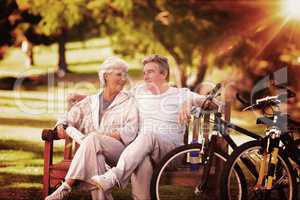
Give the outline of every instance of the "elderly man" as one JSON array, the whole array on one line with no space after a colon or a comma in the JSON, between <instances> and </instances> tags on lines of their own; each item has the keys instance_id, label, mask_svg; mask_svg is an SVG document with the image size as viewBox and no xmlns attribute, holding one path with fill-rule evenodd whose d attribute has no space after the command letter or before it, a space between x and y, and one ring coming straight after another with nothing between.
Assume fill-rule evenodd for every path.
<instances>
[{"instance_id":1,"label":"elderly man","mask_svg":"<svg viewBox=\"0 0 300 200\"><path fill-rule=\"evenodd\" d=\"M104 84L104 90L95 95L89 96L84 99L72 107L65 120L60 120L57 124L58 136L63 139L66 134L63 127L65 125L70 126L65 131L73 137L75 131L75 140L81 144L72 161L64 182L56 191L46 198L46 200L62 200L70 194L72 185L77 181L82 181L90 189L95 186L88 184L92 176L103 174L106 170L106 163L114 166L117 162L121 153L124 149L136 136L138 128L138 112L135 100L130 94L122 90L127 80L128 64L123 60L116 58L109 58L100 66L99 76L101 83ZM92 191L92 199L113 199L109 193L104 194L101 190L97 189Z\"/></svg>"},{"instance_id":2,"label":"elderly man","mask_svg":"<svg viewBox=\"0 0 300 200\"><path fill-rule=\"evenodd\" d=\"M137 137L122 153L116 166L106 172L105 174L92 177L92 182L105 192L110 191L116 185L125 187L131 176L133 198L137 200L150 200L150 183L153 170L151 164L151 160L157 163L170 151L183 143L183 137L185 130L185 125L178 122L178 117L180 122L188 120L191 105L199 105L205 97L192 92L185 88L177 88L168 86L169 71L169 67L167 59L158 55L146 57L143 62L144 68L144 78L145 84L136 88L133 93L138 102L139 114L139 133Z\"/></svg>"}]
</instances>

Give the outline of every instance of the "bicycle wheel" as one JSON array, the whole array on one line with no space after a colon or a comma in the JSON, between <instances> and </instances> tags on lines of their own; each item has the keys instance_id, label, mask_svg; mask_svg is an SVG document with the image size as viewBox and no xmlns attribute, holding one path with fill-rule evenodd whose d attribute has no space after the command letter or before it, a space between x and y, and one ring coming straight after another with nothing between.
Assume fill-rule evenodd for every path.
<instances>
[{"instance_id":1,"label":"bicycle wheel","mask_svg":"<svg viewBox=\"0 0 300 200\"><path fill-rule=\"evenodd\" d=\"M210 195L209 191L215 194L219 193L214 189L219 186L217 181L220 177L220 173L216 173L216 163L220 163L220 167L224 166L224 162L225 162L228 155L219 150L215 151L213 160L213 164L210 171L208 181L205 187L205 191L199 192L195 192L197 185L201 184L202 179L207 162L198 158L198 164L191 164L191 155L198 155L203 145L199 144L189 144L175 149L166 155L162 161L158 165L155 169L153 173L151 184L151 196L152 200L178 200L209 199Z\"/></svg>"},{"instance_id":2,"label":"bicycle wheel","mask_svg":"<svg viewBox=\"0 0 300 200\"><path fill-rule=\"evenodd\" d=\"M224 167L223 173L221 179L221 192L224 196L225 200L229 199L248 200L256 199L289 200L293 200L297 198L296 181L295 174L289 161L286 155L279 151L277 167L275 169L275 175L271 189L267 190L266 187L257 185L258 174L259 172L260 166L263 155L261 150L264 144L264 141L250 141L238 147L229 157L227 162ZM236 179L236 176L233 176L233 170L236 166L240 166L246 180L246 184L241 187L247 186L242 190L243 192L241 198L234 198L236 187L240 187L235 179ZM269 167L269 159L267 159L265 166ZM265 173L265 175L262 182L264 183L267 177Z\"/></svg>"}]
</instances>

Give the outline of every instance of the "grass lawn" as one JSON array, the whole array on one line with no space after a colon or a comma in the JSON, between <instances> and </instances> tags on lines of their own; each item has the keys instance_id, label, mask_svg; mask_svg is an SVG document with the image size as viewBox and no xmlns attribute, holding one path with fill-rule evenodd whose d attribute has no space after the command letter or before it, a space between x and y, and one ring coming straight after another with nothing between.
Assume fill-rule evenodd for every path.
<instances>
[{"instance_id":1,"label":"grass lawn","mask_svg":"<svg viewBox=\"0 0 300 200\"><path fill-rule=\"evenodd\" d=\"M9 76L20 76L40 74L50 73L56 70L57 66L58 56L57 51L58 48L57 43L49 46L34 46L34 66L29 68L25 66L26 58L25 53L20 50L20 48L10 48L5 55L4 59L0 61L0 77ZM106 39L91 39L84 42L71 42L66 45L66 59L70 70L75 73L94 74L99 69L99 65L103 62L105 58L109 57L114 55L109 45L109 41ZM132 73L131 75L141 75L140 60L126 60L129 62Z\"/></svg>"},{"instance_id":2,"label":"grass lawn","mask_svg":"<svg viewBox=\"0 0 300 200\"><path fill-rule=\"evenodd\" d=\"M8 91L0 91L0 122L1 120L0 129L0 199L41 199L42 180L43 170L43 143L41 139L41 132L43 128L51 128L55 123L57 116L64 112L57 113L55 109L56 107L66 110L60 105L63 104L63 100L53 99L54 110L41 110L41 114L31 114L14 103L14 96ZM31 103L31 108L37 110L50 103L46 97L47 92L42 92L22 91L23 98L21 100L26 105ZM55 142L55 152L54 163L62 159L63 140ZM129 190L123 191L119 190L114 191L114 196L119 197L116 199L130 199L130 194ZM76 192L72 195L72 199L89 199L90 197L88 193Z\"/></svg>"},{"instance_id":3,"label":"grass lawn","mask_svg":"<svg viewBox=\"0 0 300 200\"><path fill-rule=\"evenodd\" d=\"M69 68L73 73L68 75L62 80L52 85L39 85L32 88L23 88L20 90L0 90L0 200L5 199L41 199L42 180L43 168L43 143L40 137L43 128L49 128L53 126L57 118L65 112L66 108L65 99L68 94L74 92L86 94L91 94L98 91L98 83L97 72L99 65L107 56L111 56L112 53L106 40L93 39L85 42L75 42L67 44L67 60L69 64ZM52 45L48 47L40 46L34 47L34 52L35 66L28 68L24 67L25 57L23 52L16 48L11 48L3 60L0 60L0 77L11 76L24 76L51 73L56 69L57 53L57 45ZM249 124L255 124L255 116L248 113L242 113L234 112L232 118L233 122L240 124L241 126L254 129ZM130 84L136 84L137 80L141 80L142 73L137 61L132 61L129 71L129 75L131 78ZM113 194L115 199L124 200L131 199L129 189L124 191L120 190L114 190ZM54 161L62 160L62 153L63 141L58 141L55 145L55 156ZM89 195L86 193L76 192L71 199L90 199ZM240 144L250 138L241 137L233 133Z\"/></svg>"},{"instance_id":4,"label":"grass lawn","mask_svg":"<svg viewBox=\"0 0 300 200\"><path fill-rule=\"evenodd\" d=\"M58 116L63 114L66 110L65 99L67 94L75 92L79 93L88 94L94 93L98 91L98 82L97 71L101 62L107 57L113 55L106 40L93 39L85 42L75 42L67 44L67 53L66 55L70 70L74 73L68 75L61 81L52 85L42 85L32 88L21 88L21 90L0 90L0 200L5 199L41 199L42 180L43 170L43 143L41 139L41 132L43 128L49 128L54 125ZM0 63L0 77L15 76L13 77L39 75L53 72L56 68L57 54L57 45L46 46L36 46L34 49L34 57L35 65L28 69L24 65L26 59L24 53L17 48L11 48ZM63 141L57 141L55 144L55 153L54 162L61 161L62 157ZM128 191L114 191L114 195L118 199L130 199L130 192ZM71 199L89 199L90 197L88 193L76 192ZM134 67L129 70L130 75L136 77L141 75L141 70Z\"/></svg>"},{"instance_id":5,"label":"grass lawn","mask_svg":"<svg viewBox=\"0 0 300 200\"><path fill-rule=\"evenodd\" d=\"M0 136L1 134L0 144L0 199L40 199L41 197L43 166L43 143L40 138L42 128L48 128L54 125L57 116L64 112L56 112L60 109L66 110L63 106L63 99L53 97L52 101L47 98L48 91L22 91L21 99L24 105L30 105L33 110L40 110L41 114L34 114L28 113L23 109L14 103L14 96L8 91L0 91L0 109L1 107L0 118L1 122L0 127ZM129 189L124 191L120 190L114 190L115 199L122 199L124 200L131 199ZM55 156L54 161L58 161L62 159L62 153L63 141L58 141L55 145ZM72 199L88 199L90 198L88 193L77 192L73 194ZM247 125L241 118L233 117L233 121L238 123L243 126ZM44 111L43 108L49 104L54 103L53 110ZM235 137L240 144L248 138ZM250 123L253 119L245 114L240 116L247 118Z\"/></svg>"},{"instance_id":6,"label":"grass lawn","mask_svg":"<svg viewBox=\"0 0 300 200\"><path fill-rule=\"evenodd\" d=\"M41 199L41 198L43 167L43 143L39 138L40 134L33 132L42 130L38 128L25 129L23 131L24 135L9 133L5 133L1 135L0 144L0 199L10 200L15 199L21 200L26 199L30 200L33 199ZM125 190L114 190L113 194L116 199L130 200L130 192L129 188ZM55 145L55 152L54 163L62 159L62 146L63 148L62 140ZM90 196L88 192L82 192L78 191L71 195L71 199L77 200L86 199L90 199ZM10 131L18 130L18 128L10 127Z\"/></svg>"}]
</instances>

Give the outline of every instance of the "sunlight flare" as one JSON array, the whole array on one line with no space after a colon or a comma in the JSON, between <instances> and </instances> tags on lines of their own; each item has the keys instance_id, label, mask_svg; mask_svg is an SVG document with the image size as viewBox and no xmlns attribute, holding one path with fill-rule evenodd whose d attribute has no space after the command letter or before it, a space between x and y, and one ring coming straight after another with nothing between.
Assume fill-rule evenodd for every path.
<instances>
[{"instance_id":1,"label":"sunlight flare","mask_svg":"<svg viewBox=\"0 0 300 200\"><path fill-rule=\"evenodd\" d=\"M295 19L300 20L300 1L298 0L284 0L282 4L283 12L284 16L288 16L287 17Z\"/></svg>"}]
</instances>

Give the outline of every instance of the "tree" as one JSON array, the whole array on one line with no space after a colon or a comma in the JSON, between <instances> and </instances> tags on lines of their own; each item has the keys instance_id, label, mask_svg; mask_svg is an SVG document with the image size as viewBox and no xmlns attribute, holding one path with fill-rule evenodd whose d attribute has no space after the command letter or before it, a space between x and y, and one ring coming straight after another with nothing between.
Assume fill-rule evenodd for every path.
<instances>
[{"instance_id":1,"label":"tree","mask_svg":"<svg viewBox=\"0 0 300 200\"><path fill-rule=\"evenodd\" d=\"M126 23L124 18L119 20L115 27L116 30L114 35L112 44L117 44L117 45L113 45L116 50L125 54L131 53L134 54L138 53L167 52L174 58L177 68L180 74L178 86L185 86L187 78L187 66L191 66L194 62L195 52L199 52L204 43L209 40L210 36L214 35L210 33L217 28L211 23L209 21L194 17L189 9L184 5L174 1L159 1L170 7L168 11L164 6L166 5L151 1L133 1L133 7L130 12L126 17ZM203 35L206 39L199 39L199 35ZM117 43L123 44L126 42L125 46L119 45Z\"/></svg>"},{"instance_id":2,"label":"tree","mask_svg":"<svg viewBox=\"0 0 300 200\"><path fill-rule=\"evenodd\" d=\"M128 5L119 0L111 1L106 0L102 1L96 1L80 0L76 1L70 0L63 1L49 0L20 0L18 3L24 7L28 7L29 12L34 15L42 17L37 26L34 27L32 32L43 35L45 35L58 43L58 52L59 56L58 67L58 72L63 75L68 71L65 53L66 49L65 46L66 42L74 40L81 40L93 36L99 36L100 31L100 27L103 23L107 15L114 14L114 11L118 11L119 7L122 11L126 11Z\"/></svg>"},{"instance_id":3,"label":"tree","mask_svg":"<svg viewBox=\"0 0 300 200\"><path fill-rule=\"evenodd\" d=\"M1 36L0 41L0 47L3 46L19 45L23 41L27 41L29 47L32 46L30 42L32 38L39 37L36 34L31 38L27 36L28 32L33 25L39 23L40 17L29 14L26 9L20 8L15 0L5 0L0 2L0 17L1 21L0 26L0 32ZM28 54L30 58L30 61L32 64L33 60L32 48L30 48L29 48Z\"/></svg>"},{"instance_id":4,"label":"tree","mask_svg":"<svg viewBox=\"0 0 300 200\"><path fill-rule=\"evenodd\" d=\"M259 4L248 4L243 1L231 2L209 1L182 1L178 0L146 1L132 0L134 6L126 17L127 22L120 26L120 22L118 31L127 25L130 27L125 29L131 33L140 31L140 34L133 33L142 37L136 37L136 41L131 40L121 52L125 52L126 48L130 53L141 49L145 52L150 50L151 42L157 44L158 50L167 52L173 57L180 72L180 81L178 85L186 86L187 74L187 69L196 65L196 80L194 85L202 81L208 66L208 58L218 56L225 52L230 47L236 44L243 35L256 29L258 25L246 27L252 21L256 21L266 15L265 9ZM124 40L124 33L123 37L119 37L120 41ZM119 39L116 36L115 42Z\"/></svg>"},{"instance_id":5,"label":"tree","mask_svg":"<svg viewBox=\"0 0 300 200\"><path fill-rule=\"evenodd\" d=\"M180 56L175 56L180 58L185 65L189 65L193 64L193 59L198 58L194 65L196 66L196 78L193 87L198 83L202 82L208 67L208 57L217 57L237 42L244 35L253 32L257 27L257 21L267 14L263 6L257 1L257 4L250 4L243 1L228 2L212 1L207 2L197 1L167 1L159 8L165 10L164 12L170 13L169 24L161 23L159 28L157 28L157 35L163 35L165 39L161 39L164 43L168 43L174 51L177 51ZM255 22L254 25L249 26L250 22ZM170 41L166 42L169 37Z\"/></svg>"},{"instance_id":6,"label":"tree","mask_svg":"<svg viewBox=\"0 0 300 200\"><path fill-rule=\"evenodd\" d=\"M0 36L1 34L0 41L0 57L1 59L4 53L5 52L1 51L1 47L13 44L13 37L11 34L11 33L15 26L11 21L9 17L13 14L13 12L17 10L18 7L17 6L16 2L13 0L6 0L0 2Z\"/></svg>"},{"instance_id":7,"label":"tree","mask_svg":"<svg viewBox=\"0 0 300 200\"><path fill-rule=\"evenodd\" d=\"M295 21L290 21L288 22L281 18L277 18L255 32L253 32L246 37L240 39L238 43L225 54L220 57L217 62L221 66L226 64L228 65L240 67L244 72L245 76L247 76L252 80L253 84L255 83L263 77L283 67L287 67L288 71L288 78L286 84L293 86L296 88L300 88L300 83L297 77L299 73L299 64L298 57L300 50L300 44L299 40L300 32L297 27L299 22ZM246 90L250 88L242 88Z\"/></svg>"},{"instance_id":8,"label":"tree","mask_svg":"<svg viewBox=\"0 0 300 200\"><path fill-rule=\"evenodd\" d=\"M37 25L30 28L30 32L31 33L27 34L31 36L37 34L45 35L48 37L53 39L52 41L58 42L58 55L59 53L58 70L59 74L63 74L67 72L67 66L65 54L65 45L67 38L67 31L77 23L79 23L81 17L80 13L77 9L79 7L74 6L68 1L50 1L42 0L38 1L32 0L30 1L19 1L20 6L27 7L30 13L37 16L41 16L41 19Z\"/></svg>"}]
</instances>

